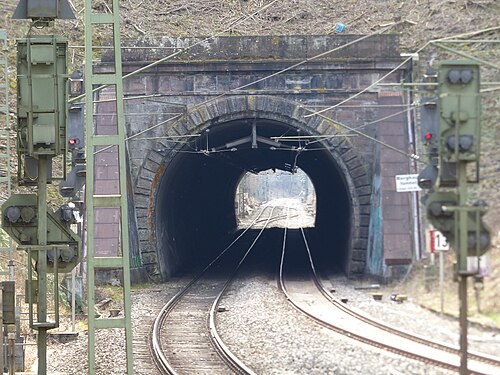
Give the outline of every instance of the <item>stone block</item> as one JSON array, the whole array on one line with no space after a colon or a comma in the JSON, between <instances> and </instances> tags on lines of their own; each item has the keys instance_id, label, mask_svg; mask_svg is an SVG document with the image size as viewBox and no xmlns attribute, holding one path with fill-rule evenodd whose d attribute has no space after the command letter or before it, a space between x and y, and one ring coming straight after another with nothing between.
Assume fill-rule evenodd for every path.
<instances>
[{"instance_id":1,"label":"stone block","mask_svg":"<svg viewBox=\"0 0 500 375\"><path fill-rule=\"evenodd\" d=\"M320 134L328 134L330 129L331 129L331 125L330 122L326 121L322 121L318 127L317 126L316 131Z\"/></svg>"},{"instance_id":2,"label":"stone block","mask_svg":"<svg viewBox=\"0 0 500 375\"><path fill-rule=\"evenodd\" d=\"M363 204L359 206L359 213L362 214L370 214L371 212L371 205L367 204Z\"/></svg>"},{"instance_id":3,"label":"stone block","mask_svg":"<svg viewBox=\"0 0 500 375\"><path fill-rule=\"evenodd\" d=\"M157 78L158 82L157 84L158 86L157 92L161 93L170 94L177 92L181 93L184 92L194 92L198 84L201 88L204 84L195 78L197 77L186 75L175 75L171 74L169 75L162 75ZM215 90L215 84L214 87Z\"/></svg>"},{"instance_id":4,"label":"stone block","mask_svg":"<svg viewBox=\"0 0 500 375\"><path fill-rule=\"evenodd\" d=\"M146 164L143 169L142 167L141 173L139 178L141 178L152 182L155 178L155 172L152 171L146 168Z\"/></svg>"},{"instance_id":5,"label":"stone block","mask_svg":"<svg viewBox=\"0 0 500 375\"><path fill-rule=\"evenodd\" d=\"M211 119L215 119L219 118L221 114L220 115L219 109L215 102L209 102L211 103L207 103L206 109L208 112L208 117Z\"/></svg>"},{"instance_id":6,"label":"stone block","mask_svg":"<svg viewBox=\"0 0 500 375\"><path fill-rule=\"evenodd\" d=\"M381 160L381 176L384 178L395 178L396 175L407 174L408 174L409 167L408 166L408 162L396 162L388 163L383 161L385 160Z\"/></svg>"},{"instance_id":7,"label":"stone block","mask_svg":"<svg viewBox=\"0 0 500 375\"><path fill-rule=\"evenodd\" d=\"M404 151L406 150L408 146L406 138L404 135L397 135L391 134L389 135L379 135L379 140L387 144L400 150Z\"/></svg>"},{"instance_id":8,"label":"stone block","mask_svg":"<svg viewBox=\"0 0 500 375\"><path fill-rule=\"evenodd\" d=\"M230 113L228 103L228 102L225 97L224 99L220 99L215 102L214 102L217 108L220 117L228 114Z\"/></svg>"},{"instance_id":9,"label":"stone block","mask_svg":"<svg viewBox=\"0 0 500 375\"><path fill-rule=\"evenodd\" d=\"M248 109L247 105L247 101L245 97L237 96L231 96L227 102L228 104L228 112L231 113L235 113L246 112ZM265 103L270 100L266 97L258 97Z\"/></svg>"},{"instance_id":10,"label":"stone block","mask_svg":"<svg viewBox=\"0 0 500 375\"><path fill-rule=\"evenodd\" d=\"M408 165L408 157L405 155L399 152L393 150L389 148L382 146L381 145L380 154L380 158L381 162L385 164L390 163L399 163ZM403 149L399 151L401 151L405 152L405 150Z\"/></svg>"},{"instance_id":11,"label":"stone block","mask_svg":"<svg viewBox=\"0 0 500 375\"><path fill-rule=\"evenodd\" d=\"M156 252L154 247L149 240L146 241L139 241L139 245L141 254L144 253Z\"/></svg>"},{"instance_id":12,"label":"stone block","mask_svg":"<svg viewBox=\"0 0 500 375\"><path fill-rule=\"evenodd\" d=\"M377 133L380 138L386 136L397 136L406 137L406 123L405 119L402 119L398 121L394 120L395 121L382 121L377 123ZM379 119L380 118L384 117L379 115Z\"/></svg>"},{"instance_id":13,"label":"stone block","mask_svg":"<svg viewBox=\"0 0 500 375\"><path fill-rule=\"evenodd\" d=\"M353 246L354 249L367 249L368 247L368 240L365 238L359 238L354 241Z\"/></svg>"},{"instance_id":14,"label":"stone block","mask_svg":"<svg viewBox=\"0 0 500 375\"><path fill-rule=\"evenodd\" d=\"M402 260L411 259L412 248L412 244L409 232L408 234L389 234L384 236L384 260L393 259L400 259Z\"/></svg>"},{"instance_id":15,"label":"stone block","mask_svg":"<svg viewBox=\"0 0 500 375\"><path fill-rule=\"evenodd\" d=\"M359 236L362 238L368 238L369 234L369 231L368 226L360 226L359 229Z\"/></svg>"},{"instance_id":16,"label":"stone block","mask_svg":"<svg viewBox=\"0 0 500 375\"><path fill-rule=\"evenodd\" d=\"M141 253L141 258L144 265L149 264L155 264L157 261L157 257L156 252L149 252L147 253Z\"/></svg>"},{"instance_id":17,"label":"stone block","mask_svg":"<svg viewBox=\"0 0 500 375\"><path fill-rule=\"evenodd\" d=\"M409 216L410 212L408 208L408 210L401 209L401 206L393 205L387 205L383 207L383 214L384 220L392 221L393 220L409 220Z\"/></svg>"},{"instance_id":18,"label":"stone block","mask_svg":"<svg viewBox=\"0 0 500 375\"><path fill-rule=\"evenodd\" d=\"M349 161L358 157L358 153L352 148L350 147L341 151L341 155L344 162L346 163Z\"/></svg>"},{"instance_id":19,"label":"stone block","mask_svg":"<svg viewBox=\"0 0 500 375\"><path fill-rule=\"evenodd\" d=\"M387 191L396 191L396 183L395 176L391 176L387 177L382 177L382 182L381 187L382 185L382 190Z\"/></svg>"},{"instance_id":20,"label":"stone block","mask_svg":"<svg viewBox=\"0 0 500 375\"><path fill-rule=\"evenodd\" d=\"M365 204L371 205L371 195L363 195L358 197L358 201L360 205Z\"/></svg>"},{"instance_id":21,"label":"stone block","mask_svg":"<svg viewBox=\"0 0 500 375\"><path fill-rule=\"evenodd\" d=\"M309 119L307 123L307 128L311 129L316 130L324 120L322 119L318 116L311 116L313 117L309 117Z\"/></svg>"},{"instance_id":22,"label":"stone block","mask_svg":"<svg viewBox=\"0 0 500 375\"><path fill-rule=\"evenodd\" d=\"M152 180L147 179L142 177L143 176L139 176L136 183L136 187L146 189L149 191L151 190L152 186Z\"/></svg>"},{"instance_id":23,"label":"stone block","mask_svg":"<svg viewBox=\"0 0 500 375\"><path fill-rule=\"evenodd\" d=\"M279 113L284 116L289 117L293 117L296 105L292 102L286 101L281 101L279 104Z\"/></svg>"},{"instance_id":24,"label":"stone block","mask_svg":"<svg viewBox=\"0 0 500 375\"><path fill-rule=\"evenodd\" d=\"M139 186L135 186L134 189L134 193L137 195L149 195L151 193L150 189L138 187Z\"/></svg>"},{"instance_id":25,"label":"stone block","mask_svg":"<svg viewBox=\"0 0 500 375\"><path fill-rule=\"evenodd\" d=\"M411 232L410 231L410 224L407 217L404 221L405 217L400 220L390 220L386 219L384 214L384 236L387 234L402 234L406 235Z\"/></svg>"},{"instance_id":26,"label":"stone block","mask_svg":"<svg viewBox=\"0 0 500 375\"><path fill-rule=\"evenodd\" d=\"M351 159L346 162L347 167L351 170L358 168L362 166L360 161L358 157Z\"/></svg>"},{"instance_id":27,"label":"stone block","mask_svg":"<svg viewBox=\"0 0 500 375\"><path fill-rule=\"evenodd\" d=\"M355 113L351 110L343 109L341 109L336 112L336 120L344 124L352 124L354 121L355 117Z\"/></svg>"},{"instance_id":28,"label":"stone block","mask_svg":"<svg viewBox=\"0 0 500 375\"><path fill-rule=\"evenodd\" d=\"M360 216L360 225L363 226L368 226L370 222L370 215L363 214L361 215Z\"/></svg>"},{"instance_id":29,"label":"stone block","mask_svg":"<svg viewBox=\"0 0 500 375\"><path fill-rule=\"evenodd\" d=\"M349 171L350 175L354 178L364 175L366 175L366 171L364 167L361 165L358 166L358 167L354 169L350 169Z\"/></svg>"},{"instance_id":30,"label":"stone block","mask_svg":"<svg viewBox=\"0 0 500 375\"><path fill-rule=\"evenodd\" d=\"M352 260L357 261L365 261L367 256L367 252L362 250L353 250L352 253Z\"/></svg>"},{"instance_id":31,"label":"stone block","mask_svg":"<svg viewBox=\"0 0 500 375\"><path fill-rule=\"evenodd\" d=\"M366 175L362 175L358 177L357 177L353 180L356 187L368 185L371 182L368 176Z\"/></svg>"},{"instance_id":32,"label":"stone block","mask_svg":"<svg viewBox=\"0 0 500 375\"><path fill-rule=\"evenodd\" d=\"M409 208L409 200L410 198L409 193L405 192L386 191L382 191L382 201L383 207L386 207L386 205L391 206L406 206L408 210ZM401 207L400 207L400 209L405 209Z\"/></svg>"},{"instance_id":33,"label":"stone block","mask_svg":"<svg viewBox=\"0 0 500 375\"><path fill-rule=\"evenodd\" d=\"M142 217L142 216L137 218L137 227L142 229L143 228L148 228L148 217Z\"/></svg>"},{"instance_id":34,"label":"stone block","mask_svg":"<svg viewBox=\"0 0 500 375\"><path fill-rule=\"evenodd\" d=\"M136 209L147 209L149 206L150 201L150 197L145 195L135 194L134 196L134 200Z\"/></svg>"},{"instance_id":35,"label":"stone block","mask_svg":"<svg viewBox=\"0 0 500 375\"><path fill-rule=\"evenodd\" d=\"M138 232L139 241L149 241L149 230L147 229L139 229Z\"/></svg>"},{"instance_id":36,"label":"stone block","mask_svg":"<svg viewBox=\"0 0 500 375\"><path fill-rule=\"evenodd\" d=\"M160 166L161 165L150 159L146 159L143 164L140 172L140 176L152 180L155 178L156 173L158 170Z\"/></svg>"},{"instance_id":37,"label":"stone block","mask_svg":"<svg viewBox=\"0 0 500 375\"><path fill-rule=\"evenodd\" d=\"M367 185L365 186L363 186L356 188L356 192L357 192L359 196L364 195L370 195L372 191L372 190L371 186Z\"/></svg>"},{"instance_id":38,"label":"stone block","mask_svg":"<svg viewBox=\"0 0 500 375\"><path fill-rule=\"evenodd\" d=\"M194 111L189 113L188 120L189 124L187 125L188 129L196 128L204 123L204 121L202 117L200 112L196 111Z\"/></svg>"},{"instance_id":39,"label":"stone block","mask_svg":"<svg viewBox=\"0 0 500 375\"><path fill-rule=\"evenodd\" d=\"M144 208L138 207L136 205L136 217L139 218L147 218L149 214L149 210L148 208Z\"/></svg>"},{"instance_id":40,"label":"stone block","mask_svg":"<svg viewBox=\"0 0 500 375\"><path fill-rule=\"evenodd\" d=\"M349 270L351 274L363 274L365 270L365 267L366 263L362 261L351 261L350 264L350 268Z\"/></svg>"},{"instance_id":41,"label":"stone block","mask_svg":"<svg viewBox=\"0 0 500 375\"><path fill-rule=\"evenodd\" d=\"M123 81L123 88L124 94L125 96L130 93L132 95L142 94L142 95L146 94L147 90L146 89L146 84L147 78L143 76L137 75L138 76L131 77L128 79Z\"/></svg>"}]
</instances>

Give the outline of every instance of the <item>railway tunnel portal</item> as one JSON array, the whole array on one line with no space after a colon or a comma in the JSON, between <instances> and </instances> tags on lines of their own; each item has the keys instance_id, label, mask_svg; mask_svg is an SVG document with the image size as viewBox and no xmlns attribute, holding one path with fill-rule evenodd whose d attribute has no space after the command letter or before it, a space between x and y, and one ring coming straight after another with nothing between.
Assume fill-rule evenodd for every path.
<instances>
[{"instance_id":1,"label":"railway tunnel portal","mask_svg":"<svg viewBox=\"0 0 500 375\"><path fill-rule=\"evenodd\" d=\"M396 35L380 35L352 44L360 36L338 36L226 37L220 37L181 53L176 57L124 81L126 119L133 214L129 228L136 233L135 256L140 258L140 272L164 279L211 259L221 240L236 229L235 196L237 185L245 173L274 169L289 171L300 168L308 175L314 186L317 198L315 238L324 249L326 263L351 275L368 273L385 277L410 262L416 249L412 205L413 196L395 193L395 175L409 173L412 165L407 158L349 130L355 128L371 137L404 151L410 151L411 119L404 111L410 101L401 90L386 86L375 86L360 92L391 71L383 83L398 83L408 79L412 66L402 65ZM176 51L198 40L162 38L133 44L137 49L124 50L124 74L162 57L162 47ZM326 117L308 116L311 112L341 103L354 95L356 97L322 114ZM105 55L99 69L106 72L107 64ZM100 105L99 112L109 111L105 103ZM105 125L105 115L95 126Z\"/></svg>"},{"instance_id":2,"label":"railway tunnel portal","mask_svg":"<svg viewBox=\"0 0 500 375\"><path fill-rule=\"evenodd\" d=\"M333 137L321 143L312 142L310 147L303 140L283 141L285 135L318 135L317 131L312 134L301 114L301 109L283 100L262 96L241 97L231 97L212 103L219 111L206 108L207 113L218 113L218 120L210 119L197 128L198 139L190 144L172 152L162 160L166 168L158 180L153 214L160 267L166 267L161 272L169 275L189 264L199 261L203 264L215 257L217 251L224 247L220 240L235 230L237 225L235 213L235 194L238 183L246 172L256 173L270 169L276 169L293 172L299 167L309 176L315 188L317 207L315 234L324 244L335 243L328 253L331 263L345 269L364 267L362 254L349 263L349 240L363 237L361 221L367 219L367 215L360 214L359 205L367 205L368 181L358 159L343 160L342 156L350 147L345 137ZM232 108L230 113L221 116L220 108ZM200 255L199 249L205 249Z\"/></svg>"}]
</instances>

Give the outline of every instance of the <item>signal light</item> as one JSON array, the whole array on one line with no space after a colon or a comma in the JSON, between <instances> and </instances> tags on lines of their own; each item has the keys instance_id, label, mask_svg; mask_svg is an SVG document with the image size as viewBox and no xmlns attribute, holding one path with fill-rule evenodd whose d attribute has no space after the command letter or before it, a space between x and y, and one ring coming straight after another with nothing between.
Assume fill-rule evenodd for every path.
<instances>
[{"instance_id":1,"label":"signal light","mask_svg":"<svg viewBox=\"0 0 500 375\"><path fill-rule=\"evenodd\" d=\"M428 141L432 140L433 136L433 134L431 133L426 133L425 136L424 136L427 141Z\"/></svg>"},{"instance_id":2,"label":"signal light","mask_svg":"<svg viewBox=\"0 0 500 375\"><path fill-rule=\"evenodd\" d=\"M78 144L79 142L79 140L74 138L70 138L68 141L68 143L70 146L74 146Z\"/></svg>"},{"instance_id":3,"label":"signal light","mask_svg":"<svg viewBox=\"0 0 500 375\"><path fill-rule=\"evenodd\" d=\"M478 63L466 61L443 61L440 66L439 74L440 114L439 130L440 146L440 165L444 162L473 162L478 163L480 150L480 117L481 111L479 90L480 86L480 72Z\"/></svg>"}]
</instances>

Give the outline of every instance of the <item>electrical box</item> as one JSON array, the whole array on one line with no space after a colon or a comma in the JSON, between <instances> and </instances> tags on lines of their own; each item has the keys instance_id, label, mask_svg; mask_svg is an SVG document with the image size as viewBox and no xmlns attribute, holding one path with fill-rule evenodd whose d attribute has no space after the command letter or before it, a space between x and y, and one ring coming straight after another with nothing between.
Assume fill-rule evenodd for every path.
<instances>
[{"instance_id":1,"label":"electrical box","mask_svg":"<svg viewBox=\"0 0 500 375\"><path fill-rule=\"evenodd\" d=\"M74 19L75 17L67 0L21 0L18 5L13 15L12 19L49 19L51 20L56 18L63 19Z\"/></svg>"},{"instance_id":2,"label":"electrical box","mask_svg":"<svg viewBox=\"0 0 500 375\"><path fill-rule=\"evenodd\" d=\"M67 71L67 39L59 36L52 35L48 36L35 35L28 38L18 39L17 72L17 106L18 110L17 117L17 148L20 156L28 155L35 158L39 155L55 156L66 152L66 143Z\"/></svg>"},{"instance_id":3,"label":"electrical box","mask_svg":"<svg viewBox=\"0 0 500 375\"><path fill-rule=\"evenodd\" d=\"M37 195L33 194L14 194L1 206L2 225L2 229L19 244L26 248L39 245L38 238L38 228L40 220L47 220L47 245L51 245L51 249L47 248L47 261L49 273L54 271L54 263L57 262L58 272L69 272L81 261L81 240L79 236L70 229L70 223L66 220L57 212L53 212L49 209L46 217L39 217L37 207ZM34 260L38 259L37 249L30 252ZM60 245L60 249L58 248L54 249L54 245Z\"/></svg>"},{"instance_id":4,"label":"electrical box","mask_svg":"<svg viewBox=\"0 0 500 375\"><path fill-rule=\"evenodd\" d=\"M3 320L3 324L16 324L15 317L15 281L5 281L1 283L2 289L2 300Z\"/></svg>"}]
</instances>

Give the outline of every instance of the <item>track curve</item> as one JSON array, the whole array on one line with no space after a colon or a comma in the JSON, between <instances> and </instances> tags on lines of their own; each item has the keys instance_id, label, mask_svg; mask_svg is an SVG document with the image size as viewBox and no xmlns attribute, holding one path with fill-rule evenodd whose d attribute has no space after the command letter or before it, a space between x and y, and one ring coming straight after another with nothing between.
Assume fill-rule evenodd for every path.
<instances>
[{"instance_id":1,"label":"track curve","mask_svg":"<svg viewBox=\"0 0 500 375\"><path fill-rule=\"evenodd\" d=\"M397 329L374 319L360 311L352 308L334 297L322 285L317 275L313 260L304 229L300 228L303 245L307 259L303 262L309 265L306 278L300 278L296 275L292 278L285 278L285 258L288 231L285 227L283 240L282 257L280 265L279 285L289 301L298 309L322 325L350 337L377 347L399 354L444 368L458 371L460 367L459 349L450 345L439 343L411 333ZM469 369L472 373L481 374L495 374L500 373L500 358L479 353L469 353Z\"/></svg>"}]
</instances>

